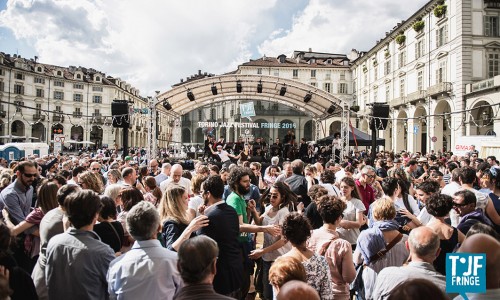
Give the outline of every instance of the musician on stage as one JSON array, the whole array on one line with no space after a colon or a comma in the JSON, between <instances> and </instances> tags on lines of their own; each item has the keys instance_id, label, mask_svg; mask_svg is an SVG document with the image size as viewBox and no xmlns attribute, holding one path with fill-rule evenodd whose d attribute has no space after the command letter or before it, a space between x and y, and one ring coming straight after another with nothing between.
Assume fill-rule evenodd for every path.
<instances>
[{"instance_id":1,"label":"musician on stage","mask_svg":"<svg viewBox=\"0 0 500 300\"><path fill-rule=\"evenodd\" d=\"M289 130L287 134L284 138L284 147L283 152L284 159L289 158L290 155L289 155L292 149L290 149L294 146L295 142L295 136L291 129Z\"/></svg>"},{"instance_id":2,"label":"musician on stage","mask_svg":"<svg viewBox=\"0 0 500 300\"><path fill-rule=\"evenodd\" d=\"M340 159L340 155L342 144L341 138L341 134L337 132L337 133L334 134L334 138L332 142L332 153L334 154L334 158L335 162L339 163Z\"/></svg>"},{"instance_id":3,"label":"musician on stage","mask_svg":"<svg viewBox=\"0 0 500 300\"><path fill-rule=\"evenodd\" d=\"M278 157L282 157L283 148L283 144L281 143L279 138L276 138L276 141L272 144L270 148L271 152L271 156L273 157L278 156Z\"/></svg>"}]
</instances>

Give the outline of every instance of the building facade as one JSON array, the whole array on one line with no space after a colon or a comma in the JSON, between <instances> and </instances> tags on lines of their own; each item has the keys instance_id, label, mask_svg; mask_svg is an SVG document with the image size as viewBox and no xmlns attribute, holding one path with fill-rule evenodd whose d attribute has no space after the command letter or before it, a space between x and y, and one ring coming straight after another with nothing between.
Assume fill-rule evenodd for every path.
<instances>
[{"instance_id":1,"label":"building facade","mask_svg":"<svg viewBox=\"0 0 500 300\"><path fill-rule=\"evenodd\" d=\"M493 113L498 111L499 97L492 94L488 96L492 89L477 87L485 84L489 87L493 87L493 77L499 74L500 39L499 34L500 1L486 0L432 0L405 21L398 24L368 52L353 51L352 56L358 58L353 60L351 68L353 79L355 103L360 106L359 119L359 128L368 133L370 104L376 102L388 103L390 107L390 126L385 130L380 130L378 134L386 139L386 148L398 151L405 150L426 152L430 149L435 151L450 150L456 138L465 135L482 135L500 133L500 122Z\"/></svg>"},{"instance_id":2,"label":"building facade","mask_svg":"<svg viewBox=\"0 0 500 300\"><path fill-rule=\"evenodd\" d=\"M147 143L147 118L148 100L140 96L139 91L126 82L110 76L91 68L77 67L61 67L41 63L34 59L28 59L15 55L0 53L0 137L0 142L23 142L28 138L38 141L51 143L54 139L54 134L64 134L66 141L71 140L79 143L66 143L65 146L75 149L84 146L89 146L98 148L107 147L122 146L122 128L112 128L112 117L111 104L113 100L127 100L132 114L129 135L129 147L144 147ZM171 135L171 131L166 114L160 108L158 138L160 147L165 147Z\"/></svg>"}]
</instances>

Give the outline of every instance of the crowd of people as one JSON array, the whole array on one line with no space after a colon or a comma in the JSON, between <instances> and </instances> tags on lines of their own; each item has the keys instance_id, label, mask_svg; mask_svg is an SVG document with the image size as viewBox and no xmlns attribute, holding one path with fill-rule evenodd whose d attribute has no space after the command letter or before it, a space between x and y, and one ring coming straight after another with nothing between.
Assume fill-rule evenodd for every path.
<instances>
[{"instance_id":1,"label":"crowd of people","mask_svg":"<svg viewBox=\"0 0 500 300\"><path fill-rule=\"evenodd\" d=\"M256 299L371 299L450 299L461 296L446 293L446 254L455 252L486 253L486 294L469 294L470 299L500 299L500 167L494 155L483 159L474 151L465 156L408 153L378 152L375 161L363 156L347 157L344 162L306 163L302 159L287 160L275 155L268 167L242 156L220 154L224 150L221 144L218 150L223 166L198 160L190 171L182 163L156 158L145 163L139 152L126 156L102 153L38 157L32 156L16 161L0 161L0 209L4 218L0 225L0 299Z\"/></svg>"}]
</instances>

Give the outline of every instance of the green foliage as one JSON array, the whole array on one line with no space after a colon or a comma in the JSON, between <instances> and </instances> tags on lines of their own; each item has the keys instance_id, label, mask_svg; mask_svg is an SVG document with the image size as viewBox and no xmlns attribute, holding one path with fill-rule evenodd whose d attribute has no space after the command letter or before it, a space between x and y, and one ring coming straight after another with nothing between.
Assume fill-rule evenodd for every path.
<instances>
[{"instance_id":1,"label":"green foliage","mask_svg":"<svg viewBox=\"0 0 500 300\"><path fill-rule=\"evenodd\" d=\"M417 32L420 32L425 26L425 22L422 20L418 20L420 21L416 21L413 25L413 29Z\"/></svg>"},{"instance_id":2,"label":"green foliage","mask_svg":"<svg viewBox=\"0 0 500 300\"><path fill-rule=\"evenodd\" d=\"M403 34L399 34L401 35L396 36L395 40L398 45L400 45L404 44L406 40L406 36Z\"/></svg>"}]
</instances>

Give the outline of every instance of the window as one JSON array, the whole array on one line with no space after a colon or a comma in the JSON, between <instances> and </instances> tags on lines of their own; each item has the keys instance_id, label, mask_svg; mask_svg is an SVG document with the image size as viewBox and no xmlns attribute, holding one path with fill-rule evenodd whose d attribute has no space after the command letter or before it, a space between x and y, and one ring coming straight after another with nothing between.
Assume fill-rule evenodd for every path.
<instances>
[{"instance_id":1,"label":"window","mask_svg":"<svg viewBox=\"0 0 500 300\"><path fill-rule=\"evenodd\" d=\"M73 83L73 88L76 89L82 89L82 90L84 89L84 85L79 83L75 83L74 85Z\"/></svg>"},{"instance_id":2,"label":"window","mask_svg":"<svg viewBox=\"0 0 500 300\"><path fill-rule=\"evenodd\" d=\"M262 68L257 68L257 74L260 75L262 74Z\"/></svg>"},{"instance_id":3,"label":"window","mask_svg":"<svg viewBox=\"0 0 500 300\"><path fill-rule=\"evenodd\" d=\"M101 92L103 91L103 87L101 86L93 86L92 89L94 92Z\"/></svg>"},{"instance_id":4,"label":"window","mask_svg":"<svg viewBox=\"0 0 500 300\"><path fill-rule=\"evenodd\" d=\"M331 75L330 71L327 71L327 73L325 73L325 79L327 80L331 80Z\"/></svg>"},{"instance_id":5,"label":"window","mask_svg":"<svg viewBox=\"0 0 500 300\"><path fill-rule=\"evenodd\" d=\"M83 102L83 95L78 93L75 93L73 96L73 101L78 102Z\"/></svg>"},{"instance_id":6,"label":"window","mask_svg":"<svg viewBox=\"0 0 500 300\"><path fill-rule=\"evenodd\" d=\"M346 71L341 71L340 74L340 80L345 80Z\"/></svg>"},{"instance_id":7,"label":"window","mask_svg":"<svg viewBox=\"0 0 500 300\"><path fill-rule=\"evenodd\" d=\"M25 104L21 101L14 101L15 106L16 108L16 112L22 112L22 107L20 107L24 105Z\"/></svg>"},{"instance_id":8,"label":"window","mask_svg":"<svg viewBox=\"0 0 500 300\"><path fill-rule=\"evenodd\" d=\"M329 83L324 83L324 90L329 93L331 92L331 84Z\"/></svg>"},{"instance_id":9,"label":"window","mask_svg":"<svg viewBox=\"0 0 500 300\"><path fill-rule=\"evenodd\" d=\"M0 68L0 76L6 75L5 74L4 70Z\"/></svg>"},{"instance_id":10,"label":"window","mask_svg":"<svg viewBox=\"0 0 500 300\"><path fill-rule=\"evenodd\" d=\"M496 53L491 53L489 54L488 55L488 78L491 78L500 74L499 72L500 60L500 54Z\"/></svg>"},{"instance_id":11,"label":"window","mask_svg":"<svg viewBox=\"0 0 500 300\"><path fill-rule=\"evenodd\" d=\"M293 78L298 78L298 69L293 69Z\"/></svg>"},{"instance_id":12,"label":"window","mask_svg":"<svg viewBox=\"0 0 500 300\"><path fill-rule=\"evenodd\" d=\"M100 111L99 109L94 109L93 117L94 116L101 116Z\"/></svg>"},{"instance_id":13,"label":"window","mask_svg":"<svg viewBox=\"0 0 500 300\"><path fill-rule=\"evenodd\" d=\"M273 75L277 77L279 77L279 69L274 69L273 71Z\"/></svg>"},{"instance_id":14,"label":"window","mask_svg":"<svg viewBox=\"0 0 500 300\"><path fill-rule=\"evenodd\" d=\"M100 82L101 80L102 79L98 76L96 76L95 81Z\"/></svg>"},{"instance_id":15,"label":"window","mask_svg":"<svg viewBox=\"0 0 500 300\"><path fill-rule=\"evenodd\" d=\"M17 94L24 95L24 86L20 84L15 84L14 87L14 93Z\"/></svg>"},{"instance_id":16,"label":"window","mask_svg":"<svg viewBox=\"0 0 500 300\"><path fill-rule=\"evenodd\" d=\"M498 37L499 35L499 24L498 20L499 20L498 16L484 16L484 35L487 36Z\"/></svg>"},{"instance_id":17,"label":"window","mask_svg":"<svg viewBox=\"0 0 500 300\"><path fill-rule=\"evenodd\" d=\"M447 25L444 25L436 30L436 47L440 47L447 43L448 36L448 32Z\"/></svg>"},{"instance_id":18,"label":"window","mask_svg":"<svg viewBox=\"0 0 500 300\"><path fill-rule=\"evenodd\" d=\"M62 72L61 71L57 71L56 75L58 76L62 76Z\"/></svg>"},{"instance_id":19,"label":"window","mask_svg":"<svg viewBox=\"0 0 500 300\"><path fill-rule=\"evenodd\" d=\"M423 56L425 52L424 41L422 38L415 43L415 59L417 59Z\"/></svg>"},{"instance_id":20,"label":"window","mask_svg":"<svg viewBox=\"0 0 500 300\"><path fill-rule=\"evenodd\" d=\"M54 86L59 87L64 87L64 82L62 81L54 81Z\"/></svg>"},{"instance_id":21,"label":"window","mask_svg":"<svg viewBox=\"0 0 500 300\"><path fill-rule=\"evenodd\" d=\"M310 85L316 87L316 82L311 82Z\"/></svg>"},{"instance_id":22,"label":"window","mask_svg":"<svg viewBox=\"0 0 500 300\"><path fill-rule=\"evenodd\" d=\"M363 79L364 83L364 86L368 85L368 74L366 73L364 73L364 81Z\"/></svg>"},{"instance_id":23,"label":"window","mask_svg":"<svg viewBox=\"0 0 500 300\"><path fill-rule=\"evenodd\" d=\"M18 80L24 80L25 77L24 74L20 73L15 73L15 79Z\"/></svg>"},{"instance_id":24,"label":"window","mask_svg":"<svg viewBox=\"0 0 500 300\"><path fill-rule=\"evenodd\" d=\"M37 88L36 91L36 97L44 97L44 89L41 88Z\"/></svg>"},{"instance_id":25,"label":"window","mask_svg":"<svg viewBox=\"0 0 500 300\"><path fill-rule=\"evenodd\" d=\"M384 75L388 75L391 71L391 62L392 61L388 60L384 63Z\"/></svg>"},{"instance_id":26,"label":"window","mask_svg":"<svg viewBox=\"0 0 500 300\"><path fill-rule=\"evenodd\" d=\"M386 102L389 102L390 98L390 85L388 82L385 87L385 98Z\"/></svg>"},{"instance_id":27,"label":"window","mask_svg":"<svg viewBox=\"0 0 500 300\"><path fill-rule=\"evenodd\" d=\"M76 79L81 79L82 78L81 74L76 74Z\"/></svg>"},{"instance_id":28,"label":"window","mask_svg":"<svg viewBox=\"0 0 500 300\"><path fill-rule=\"evenodd\" d=\"M199 110L198 111L198 120L202 120L202 109L201 109Z\"/></svg>"},{"instance_id":29,"label":"window","mask_svg":"<svg viewBox=\"0 0 500 300\"><path fill-rule=\"evenodd\" d=\"M347 94L347 83L339 83L338 86L338 93L341 94Z\"/></svg>"},{"instance_id":30,"label":"window","mask_svg":"<svg viewBox=\"0 0 500 300\"><path fill-rule=\"evenodd\" d=\"M352 83L353 88L353 92L357 91L356 90L357 83L355 79Z\"/></svg>"},{"instance_id":31,"label":"window","mask_svg":"<svg viewBox=\"0 0 500 300\"><path fill-rule=\"evenodd\" d=\"M210 120L215 120L216 116L216 111L213 107L211 110L210 108Z\"/></svg>"},{"instance_id":32,"label":"window","mask_svg":"<svg viewBox=\"0 0 500 300\"><path fill-rule=\"evenodd\" d=\"M62 112L61 106L55 106L55 111L58 112Z\"/></svg>"},{"instance_id":33,"label":"window","mask_svg":"<svg viewBox=\"0 0 500 300\"><path fill-rule=\"evenodd\" d=\"M4 82L2 81L0 81L0 91L4 91Z\"/></svg>"},{"instance_id":34,"label":"window","mask_svg":"<svg viewBox=\"0 0 500 300\"><path fill-rule=\"evenodd\" d=\"M40 115L41 113L41 105L42 107L41 103L36 103L36 108L35 113L36 115Z\"/></svg>"},{"instance_id":35,"label":"window","mask_svg":"<svg viewBox=\"0 0 500 300\"><path fill-rule=\"evenodd\" d=\"M398 68L401 68L405 66L406 62L406 51L401 51L398 55Z\"/></svg>"},{"instance_id":36,"label":"window","mask_svg":"<svg viewBox=\"0 0 500 300\"><path fill-rule=\"evenodd\" d=\"M36 72L42 72L43 71L41 66L38 66L36 70L38 71Z\"/></svg>"},{"instance_id":37,"label":"window","mask_svg":"<svg viewBox=\"0 0 500 300\"><path fill-rule=\"evenodd\" d=\"M403 77L401 80L400 78L399 93L401 98L403 98L406 94L405 84L405 80Z\"/></svg>"},{"instance_id":38,"label":"window","mask_svg":"<svg viewBox=\"0 0 500 300\"><path fill-rule=\"evenodd\" d=\"M423 90L423 70L419 70L421 71L418 71L417 76L417 90L419 91Z\"/></svg>"},{"instance_id":39,"label":"window","mask_svg":"<svg viewBox=\"0 0 500 300\"><path fill-rule=\"evenodd\" d=\"M81 108L76 107L73 113L73 117L82 117L82 115Z\"/></svg>"},{"instance_id":40,"label":"window","mask_svg":"<svg viewBox=\"0 0 500 300\"><path fill-rule=\"evenodd\" d=\"M41 84L45 84L45 78L39 77L35 77L34 79L34 83Z\"/></svg>"},{"instance_id":41,"label":"window","mask_svg":"<svg viewBox=\"0 0 500 300\"><path fill-rule=\"evenodd\" d=\"M378 102L378 89L376 88L374 88L373 97L373 102Z\"/></svg>"},{"instance_id":42,"label":"window","mask_svg":"<svg viewBox=\"0 0 500 300\"><path fill-rule=\"evenodd\" d=\"M316 70L311 70L311 78L316 78Z\"/></svg>"},{"instance_id":43,"label":"window","mask_svg":"<svg viewBox=\"0 0 500 300\"><path fill-rule=\"evenodd\" d=\"M224 105L222 108L222 118L226 118L226 108Z\"/></svg>"},{"instance_id":44,"label":"window","mask_svg":"<svg viewBox=\"0 0 500 300\"><path fill-rule=\"evenodd\" d=\"M54 91L54 99L61 100L65 99L64 98L64 92L58 91Z\"/></svg>"},{"instance_id":45,"label":"window","mask_svg":"<svg viewBox=\"0 0 500 300\"><path fill-rule=\"evenodd\" d=\"M439 64L438 68L436 71L436 83L441 83L446 81L446 61L444 60L442 61L440 61Z\"/></svg>"},{"instance_id":46,"label":"window","mask_svg":"<svg viewBox=\"0 0 500 300\"><path fill-rule=\"evenodd\" d=\"M102 96L98 95L94 95L93 98L93 103L102 103Z\"/></svg>"},{"instance_id":47,"label":"window","mask_svg":"<svg viewBox=\"0 0 500 300\"><path fill-rule=\"evenodd\" d=\"M378 65L374 66L374 80L377 80L378 78Z\"/></svg>"}]
</instances>

